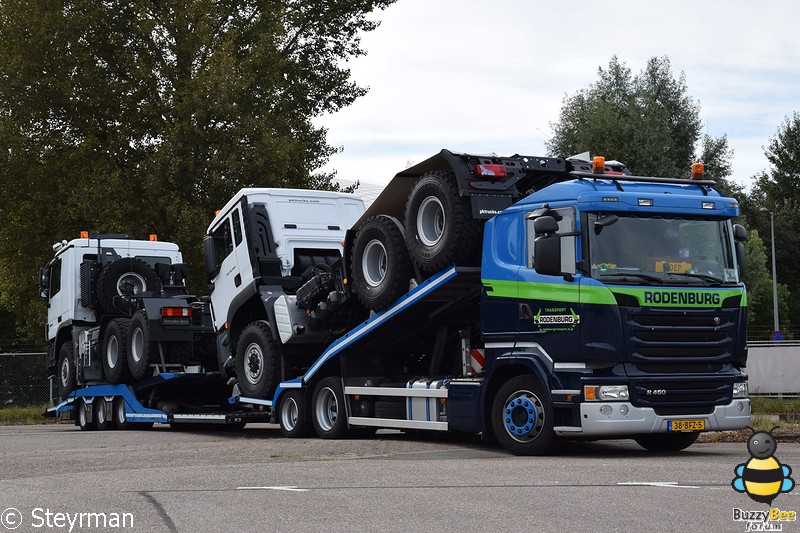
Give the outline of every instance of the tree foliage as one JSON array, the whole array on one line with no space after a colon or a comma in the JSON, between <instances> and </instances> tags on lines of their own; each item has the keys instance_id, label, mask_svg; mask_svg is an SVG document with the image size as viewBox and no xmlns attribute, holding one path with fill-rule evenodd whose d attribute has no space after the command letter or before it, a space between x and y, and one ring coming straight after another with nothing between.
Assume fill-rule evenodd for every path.
<instances>
[{"instance_id":1,"label":"tree foliage","mask_svg":"<svg viewBox=\"0 0 800 533\"><path fill-rule=\"evenodd\" d=\"M396 0L184 0L177 2L134 0L63 0L55 3L12 0L0 4L0 142L4 148L0 158L0 206L6 222L0 227L0 306L14 313L30 332L42 324L41 303L30 301L35 292L36 268L48 260L51 242L76 236L80 230L126 232L139 237L152 233L179 243L193 268L195 290L201 290L199 251L204 229L213 214L239 188L249 186L332 188L332 175L315 173L335 150L326 143L326 130L313 124L312 118L344 108L367 91L352 82L345 61L364 54L359 36L378 27L369 14Z\"/></svg>"},{"instance_id":2,"label":"tree foliage","mask_svg":"<svg viewBox=\"0 0 800 533\"><path fill-rule=\"evenodd\" d=\"M684 73L674 78L669 58L652 57L641 72L634 75L626 64L613 56L607 69L598 68L598 80L589 87L564 98L558 121L552 125L554 133L546 146L552 155L566 157L586 151L622 161L636 174L673 177L687 177L692 163L702 157L708 168L723 177L729 175L732 153L729 149L726 138L703 137L700 155L695 153L695 146L701 137L700 107L688 93Z\"/></svg>"}]
</instances>

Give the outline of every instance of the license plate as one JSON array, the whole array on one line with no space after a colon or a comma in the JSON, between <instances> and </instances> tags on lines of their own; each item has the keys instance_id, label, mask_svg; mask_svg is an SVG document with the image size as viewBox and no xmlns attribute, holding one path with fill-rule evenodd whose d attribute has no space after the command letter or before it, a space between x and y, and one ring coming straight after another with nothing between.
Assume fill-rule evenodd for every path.
<instances>
[{"instance_id":1,"label":"license plate","mask_svg":"<svg viewBox=\"0 0 800 533\"><path fill-rule=\"evenodd\" d=\"M668 421L668 431L701 431L705 429L705 421L702 419L696 420L674 420Z\"/></svg>"}]
</instances>

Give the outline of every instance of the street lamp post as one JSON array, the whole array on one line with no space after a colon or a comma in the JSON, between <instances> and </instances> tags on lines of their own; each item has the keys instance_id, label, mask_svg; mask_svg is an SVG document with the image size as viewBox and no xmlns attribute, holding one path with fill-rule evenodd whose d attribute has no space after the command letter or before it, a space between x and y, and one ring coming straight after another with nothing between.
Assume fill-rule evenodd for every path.
<instances>
[{"instance_id":1,"label":"street lamp post","mask_svg":"<svg viewBox=\"0 0 800 533\"><path fill-rule=\"evenodd\" d=\"M763 206L759 211L769 213L771 224L771 243L772 265L773 296L773 298L774 331L779 331L779 326L778 301L777 294L776 264L775 249L774 217L774 213Z\"/></svg>"}]
</instances>

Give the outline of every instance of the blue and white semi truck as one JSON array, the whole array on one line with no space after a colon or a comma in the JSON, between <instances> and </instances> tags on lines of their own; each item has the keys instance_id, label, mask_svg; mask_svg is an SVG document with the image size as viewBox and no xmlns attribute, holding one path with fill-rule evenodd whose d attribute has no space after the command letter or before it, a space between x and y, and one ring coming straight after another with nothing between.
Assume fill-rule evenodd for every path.
<instances>
[{"instance_id":1,"label":"blue and white semi truck","mask_svg":"<svg viewBox=\"0 0 800 533\"><path fill-rule=\"evenodd\" d=\"M691 445L702 431L742 429L751 422L746 373L746 294L743 282L745 228L732 223L739 211L735 199L722 197L696 167L691 178L632 177L620 163L556 158L459 154L447 150L398 174L366 212L349 211L350 223L322 207L330 223L304 227L301 221L284 221L285 213L256 200L260 190L245 190L232 199L208 227L205 254L218 365L202 371L239 388L230 400L235 409L265 408L287 436L345 437L352 429L386 428L479 433L518 455L546 453L559 438L585 439L632 438L648 450L675 451ZM307 242L288 251L275 235L300 229ZM312 191L294 191L295 205L315 206ZM318 240L330 231L345 233L338 247Z\"/></svg>"}]
</instances>

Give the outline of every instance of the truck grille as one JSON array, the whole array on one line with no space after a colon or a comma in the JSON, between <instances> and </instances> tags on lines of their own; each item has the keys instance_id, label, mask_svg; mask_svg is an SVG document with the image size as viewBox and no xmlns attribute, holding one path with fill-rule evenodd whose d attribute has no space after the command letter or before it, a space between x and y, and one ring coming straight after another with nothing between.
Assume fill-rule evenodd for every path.
<instances>
[{"instance_id":1,"label":"truck grille","mask_svg":"<svg viewBox=\"0 0 800 533\"><path fill-rule=\"evenodd\" d=\"M624 328L631 362L640 363L656 363L719 362L732 360L733 355L737 313L738 309L680 310L641 308L619 308L625 317Z\"/></svg>"},{"instance_id":2,"label":"truck grille","mask_svg":"<svg viewBox=\"0 0 800 533\"><path fill-rule=\"evenodd\" d=\"M658 414L666 415L673 414L707 413L713 410L713 406L726 404L732 401L733 378L726 376L722 377L702 377L695 379L668 380L663 378L643 379L631 379L631 401L635 406L655 408Z\"/></svg>"}]
</instances>

